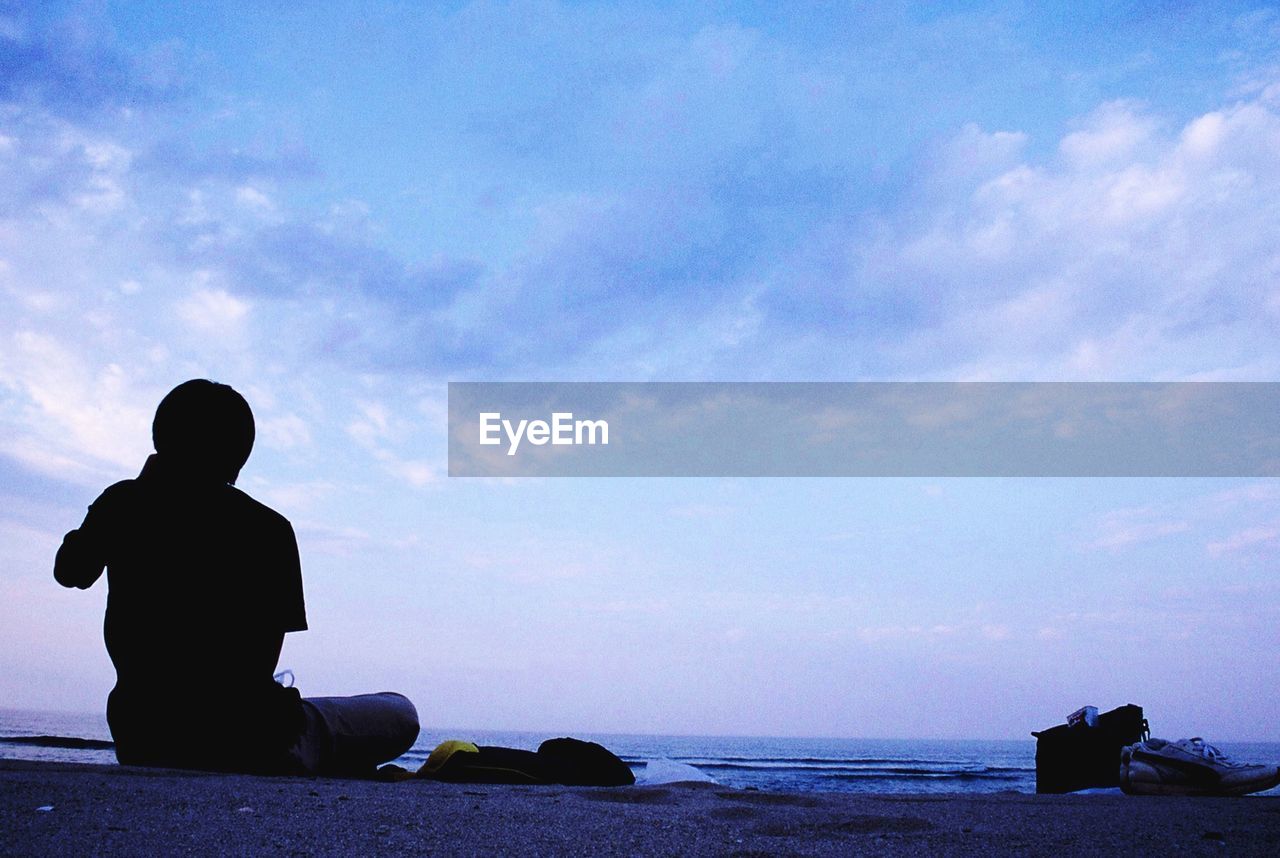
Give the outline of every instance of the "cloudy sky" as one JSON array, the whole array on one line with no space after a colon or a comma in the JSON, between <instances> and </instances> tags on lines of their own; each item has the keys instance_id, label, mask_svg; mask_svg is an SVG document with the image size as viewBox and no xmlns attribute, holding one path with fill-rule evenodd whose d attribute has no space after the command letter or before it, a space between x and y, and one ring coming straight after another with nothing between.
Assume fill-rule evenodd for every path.
<instances>
[{"instance_id":1,"label":"cloudy sky","mask_svg":"<svg viewBox=\"0 0 1280 858\"><path fill-rule=\"evenodd\" d=\"M17 707L99 711L114 678L100 638L105 588L63 592L50 576L57 543L106 484L135 475L149 451L149 421L160 397L182 379L205 376L237 386L257 413L260 441L239 485L293 520L302 550L311 631L289 637L282 659L308 694L399 688L413 697L427 725L553 730L865 736L1022 737L1083 705L1144 704L1157 735L1278 740L1273 714L1280 673L1280 483L1254 480L459 480L445 476L445 384L451 380L822 381L893 380L1280 380L1280 9L1250 3L856 4L837 10L767 4L389 3L0 3L0 702Z\"/></svg>"}]
</instances>

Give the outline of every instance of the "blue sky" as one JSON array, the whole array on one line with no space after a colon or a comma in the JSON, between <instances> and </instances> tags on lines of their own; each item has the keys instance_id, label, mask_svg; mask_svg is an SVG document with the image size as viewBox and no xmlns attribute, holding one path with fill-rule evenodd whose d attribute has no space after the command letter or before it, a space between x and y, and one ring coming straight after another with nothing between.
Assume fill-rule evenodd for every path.
<instances>
[{"instance_id":1,"label":"blue sky","mask_svg":"<svg viewBox=\"0 0 1280 858\"><path fill-rule=\"evenodd\" d=\"M404 689L430 724L515 729L869 736L1023 736L1084 704L1143 703L1158 734L1277 739L1270 711L1278 679L1280 488L1275 482L1207 480L451 480L445 476L445 384L451 380L1280 380L1280 10L1260 4L856 5L839 10L760 4L322 4L238 4L0 3L0 672L0 696L11 705L94 711L114 680L99 634L105 591L61 592L49 574L56 544L105 484L134 475L147 453L154 404L177 382L200 375L235 384L256 409L260 440L240 485L293 519L300 538L312 630L288 640L283 659L309 694Z\"/></svg>"}]
</instances>

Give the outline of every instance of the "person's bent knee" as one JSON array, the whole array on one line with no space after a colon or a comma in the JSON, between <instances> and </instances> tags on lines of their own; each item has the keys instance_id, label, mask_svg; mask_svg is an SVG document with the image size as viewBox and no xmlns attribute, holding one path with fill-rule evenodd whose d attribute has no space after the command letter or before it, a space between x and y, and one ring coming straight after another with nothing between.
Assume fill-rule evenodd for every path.
<instances>
[{"instance_id":1,"label":"person's bent knee","mask_svg":"<svg viewBox=\"0 0 1280 858\"><path fill-rule=\"evenodd\" d=\"M412 747L420 732L420 723L418 713L412 701L404 695L396 692L382 692L381 695L386 699L388 707L393 709L396 719L396 734L403 746L397 756Z\"/></svg>"}]
</instances>

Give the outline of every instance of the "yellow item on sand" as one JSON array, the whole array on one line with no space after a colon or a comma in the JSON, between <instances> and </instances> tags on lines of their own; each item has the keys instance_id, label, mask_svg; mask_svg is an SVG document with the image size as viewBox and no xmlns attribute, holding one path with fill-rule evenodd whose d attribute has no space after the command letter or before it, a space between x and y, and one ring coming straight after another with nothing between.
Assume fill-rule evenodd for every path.
<instances>
[{"instance_id":1,"label":"yellow item on sand","mask_svg":"<svg viewBox=\"0 0 1280 858\"><path fill-rule=\"evenodd\" d=\"M432 752L417 773L428 776L440 771L454 753L461 751L475 753L479 753L478 747L472 743L459 740L448 740L439 744Z\"/></svg>"}]
</instances>

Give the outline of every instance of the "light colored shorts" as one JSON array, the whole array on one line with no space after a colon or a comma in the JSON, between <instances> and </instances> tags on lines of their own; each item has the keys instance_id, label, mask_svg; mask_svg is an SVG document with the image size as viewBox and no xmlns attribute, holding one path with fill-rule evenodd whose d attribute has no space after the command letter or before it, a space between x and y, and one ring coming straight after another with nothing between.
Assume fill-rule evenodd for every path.
<instances>
[{"instance_id":1,"label":"light colored shorts","mask_svg":"<svg viewBox=\"0 0 1280 858\"><path fill-rule=\"evenodd\" d=\"M416 707L404 696L394 692L381 692L345 697L318 697L301 699L307 724L290 754L305 773L313 775L340 776L366 776L372 774L378 766L397 758L412 746L420 732Z\"/></svg>"}]
</instances>

